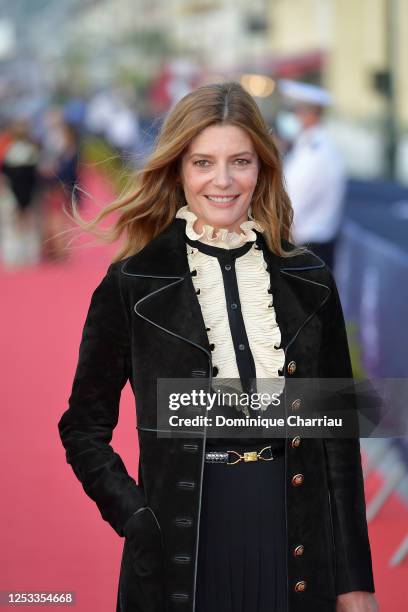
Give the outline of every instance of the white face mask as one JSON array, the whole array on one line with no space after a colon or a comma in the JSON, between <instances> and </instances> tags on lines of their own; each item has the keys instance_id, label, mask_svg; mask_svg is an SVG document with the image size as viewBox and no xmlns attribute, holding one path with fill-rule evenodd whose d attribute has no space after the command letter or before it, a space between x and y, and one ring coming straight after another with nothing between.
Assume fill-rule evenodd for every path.
<instances>
[{"instance_id":1,"label":"white face mask","mask_svg":"<svg viewBox=\"0 0 408 612\"><path fill-rule=\"evenodd\" d=\"M291 111L286 110L282 110L277 113L275 121L278 134L281 137L285 140L292 142L297 138L300 133L302 129L302 124L296 114Z\"/></svg>"}]
</instances>

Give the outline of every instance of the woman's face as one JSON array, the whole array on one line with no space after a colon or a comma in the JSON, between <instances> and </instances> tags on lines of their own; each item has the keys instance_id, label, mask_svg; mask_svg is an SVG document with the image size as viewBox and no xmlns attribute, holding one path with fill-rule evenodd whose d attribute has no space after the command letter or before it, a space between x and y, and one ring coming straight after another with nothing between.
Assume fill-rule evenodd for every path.
<instances>
[{"instance_id":1,"label":"woman's face","mask_svg":"<svg viewBox=\"0 0 408 612\"><path fill-rule=\"evenodd\" d=\"M197 215L198 219L194 227L197 231L201 231L204 224L228 229L240 233L239 225L248 219L248 210L258 177L259 162L251 138L244 129L235 126L217 124L206 128L193 139L182 158L181 169L181 179L186 200L191 211Z\"/></svg>"}]
</instances>

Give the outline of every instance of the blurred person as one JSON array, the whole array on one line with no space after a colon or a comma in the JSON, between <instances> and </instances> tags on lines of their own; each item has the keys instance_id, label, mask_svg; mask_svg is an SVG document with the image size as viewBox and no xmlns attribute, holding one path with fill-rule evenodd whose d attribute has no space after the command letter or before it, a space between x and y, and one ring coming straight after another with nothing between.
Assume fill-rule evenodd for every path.
<instances>
[{"instance_id":1,"label":"blurred person","mask_svg":"<svg viewBox=\"0 0 408 612\"><path fill-rule=\"evenodd\" d=\"M155 148L138 175L134 192L104 208L92 222L84 221L73 206L74 218L84 229L93 230L114 210L118 215L109 235L111 242L124 235L125 240L92 297L83 331L77 367L67 408L57 424L68 462L102 516L124 541L116 612L160 612L181 608L187 612L324 612L376 612L359 443L358 439L255 438L213 438L204 430L186 438L172 437L158 419L169 415L168 399L156 394L159 379L192 379L195 388L210 394L217 379L235 380L251 391L253 380L267 378L286 386L300 377L352 378L343 314L333 275L312 253L289 242L293 210L284 188L279 152L255 101L237 82L203 86L183 97L165 117ZM138 484L110 444L119 416L120 395L128 379L136 398L137 430L140 451ZM301 399L285 399L285 414L299 408Z\"/></svg>"},{"instance_id":2,"label":"blurred person","mask_svg":"<svg viewBox=\"0 0 408 612\"><path fill-rule=\"evenodd\" d=\"M115 96L113 103L113 115L111 120L107 125L105 129L105 137L108 143L116 149L124 160L129 162L133 161L133 157L140 149L141 144L140 137L141 139L138 116L136 110L119 97Z\"/></svg>"},{"instance_id":3,"label":"blurred person","mask_svg":"<svg viewBox=\"0 0 408 612\"><path fill-rule=\"evenodd\" d=\"M31 138L28 121L20 119L12 122L8 130L3 133L1 141L1 152L0 169L6 182L7 187L13 197L15 204L15 217L13 227L16 238L16 247L14 261L9 263L32 263L37 261L36 247L37 243L37 213L35 209L35 197L38 184L38 166L40 153L38 144Z\"/></svg>"},{"instance_id":4,"label":"blurred person","mask_svg":"<svg viewBox=\"0 0 408 612\"><path fill-rule=\"evenodd\" d=\"M90 98L87 105L84 122L86 128L88 132L96 136L105 137L105 132L107 127L114 118L114 112L112 96L110 90L100 89L93 94Z\"/></svg>"},{"instance_id":5,"label":"blurred person","mask_svg":"<svg viewBox=\"0 0 408 612\"><path fill-rule=\"evenodd\" d=\"M65 260L68 255L65 231L67 227L67 216L64 212L63 208L71 209L73 193L78 177L79 149L79 137L76 128L63 120L61 114L52 114L48 126L47 136L45 140L45 151L41 162L43 218L43 254L45 258L56 260ZM77 201L80 205L80 197Z\"/></svg>"},{"instance_id":6,"label":"blurred person","mask_svg":"<svg viewBox=\"0 0 408 612\"><path fill-rule=\"evenodd\" d=\"M131 96L127 90L116 90L99 92L92 97L88 105L86 116L86 126L89 131L97 136L104 138L108 144L116 149L121 157L126 161L132 161L132 156L140 152L142 145L138 114L134 106Z\"/></svg>"},{"instance_id":7,"label":"blurred person","mask_svg":"<svg viewBox=\"0 0 408 612\"><path fill-rule=\"evenodd\" d=\"M284 163L284 171L287 189L294 211L293 237L296 244L306 245L315 253L324 260L331 270L334 266L335 245L341 228L344 211L344 200L346 185L346 174L343 161L323 123L324 110L332 103L331 97L327 91L318 86L282 79L279 83L280 91L288 102L287 107L278 114L277 121L278 133L285 143L287 151Z\"/></svg>"}]
</instances>

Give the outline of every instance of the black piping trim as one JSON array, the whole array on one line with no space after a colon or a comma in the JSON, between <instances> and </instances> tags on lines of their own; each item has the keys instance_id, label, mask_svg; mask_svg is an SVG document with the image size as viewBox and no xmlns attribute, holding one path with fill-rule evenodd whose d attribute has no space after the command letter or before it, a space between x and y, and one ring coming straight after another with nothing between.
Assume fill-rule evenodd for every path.
<instances>
[{"instance_id":1,"label":"black piping trim","mask_svg":"<svg viewBox=\"0 0 408 612\"><path fill-rule=\"evenodd\" d=\"M312 266L294 267L281 268L281 271L288 271L292 270L296 271L307 270L320 269L325 268L326 264L318 255L314 254L316 253L308 252L321 262L320 263L319 265Z\"/></svg>"},{"instance_id":2,"label":"black piping trim","mask_svg":"<svg viewBox=\"0 0 408 612\"><path fill-rule=\"evenodd\" d=\"M136 429L138 429L141 431L145 431L157 433L173 433L173 429L165 429L151 428L140 426L136 426ZM195 437L201 437L201 433L199 431L198 433L194 431L194 432L187 430L177 430L178 432L190 434L194 436Z\"/></svg>"},{"instance_id":3,"label":"black piping trim","mask_svg":"<svg viewBox=\"0 0 408 612\"><path fill-rule=\"evenodd\" d=\"M156 323L138 311L139 306L161 292L169 288L182 282L187 278L187 274L182 276L166 276L146 275L124 272L123 269L126 264L124 264L121 269L122 273L129 276L135 277L169 279L175 279L174 282L168 284L148 294L136 302L134 309L135 313L144 320L156 327L169 334L182 340L183 340L201 350L206 354L209 360L210 372L211 374L212 360L210 352L202 346Z\"/></svg>"},{"instance_id":4,"label":"black piping trim","mask_svg":"<svg viewBox=\"0 0 408 612\"><path fill-rule=\"evenodd\" d=\"M149 274L131 273L124 271L124 269L128 262L125 262L121 267L121 273L128 276L145 278L149 278L170 279L180 279L180 280L185 278L185 276L181 277L180 276L166 275L155 275Z\"/></svg>"}]
</instances>

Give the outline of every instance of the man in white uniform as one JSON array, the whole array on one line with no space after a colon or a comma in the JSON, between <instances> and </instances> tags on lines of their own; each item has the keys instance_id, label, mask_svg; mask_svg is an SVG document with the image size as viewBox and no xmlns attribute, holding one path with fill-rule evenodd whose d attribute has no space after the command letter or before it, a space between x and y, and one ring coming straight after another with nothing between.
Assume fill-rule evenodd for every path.
<instances>
[{"instance_id":1,"label":"man in white uniform","mask_svg":"<svg viewBox=\"0 0 408 612\"><path fill-rule=\"evenodd\" d=\"M282 79L279 83L279 89L289 102L293 110L291 116L287 112L280 115L280 122L284 115L284 124L291 127L291 132L294 137L294 145L284 161L284 169L288 193L294 209L293 238L296 244L306 245L326 262L329 268L333 269L334 248L343 217L346 174L342 160L322 122L323 109L331 104L331 97L328 92L317 86Z\"/></svg>"}]
</instances>

